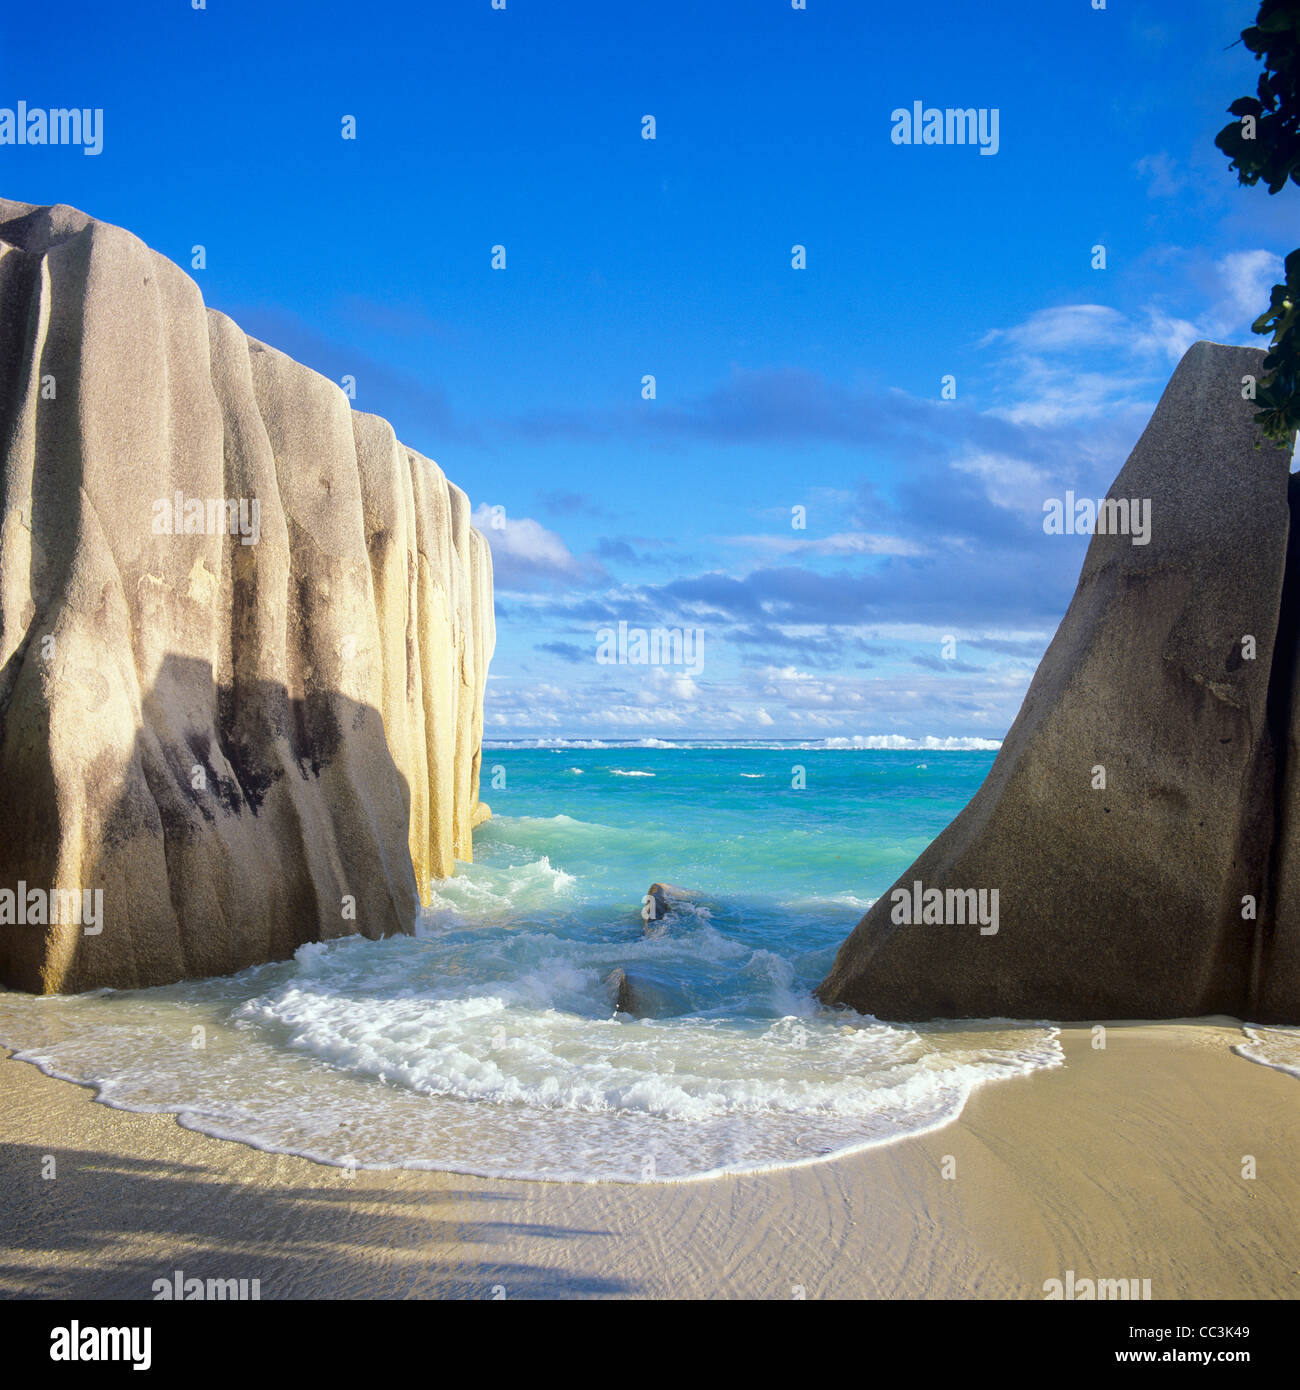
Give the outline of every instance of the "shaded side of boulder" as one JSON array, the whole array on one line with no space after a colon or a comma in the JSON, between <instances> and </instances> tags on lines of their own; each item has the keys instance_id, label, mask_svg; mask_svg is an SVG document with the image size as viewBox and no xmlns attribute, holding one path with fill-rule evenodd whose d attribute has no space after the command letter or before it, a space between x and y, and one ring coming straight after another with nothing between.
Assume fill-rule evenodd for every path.
<instances>
[{"instance_id":1,"label":"shaded side of boulder","mask_svg":"<svg viewBox=\"0 0 1300 1390\"><path fill-rule=\"evenodd\" d=\"M1276 654L1271 718L1283 756L1279 766L1274 807L1275 839L1270 891L1260 904L1261 929L1258 967L1259 991L1248 1014L1257 1022L1300 1024L1300 473L1289 478L1289 500L1292 521L1287 569Z\"/></svg>"},{"instance_id":2,"label":"shaded side of boulder","mask_svg":"<svg viewBox=\"0 0 1300 1390\"><path fill-rule=\"evenodd\" d=\"M195 282L129 233L71 210L0 201L0 773L10 791L0 807L0 893L23 884L68 904L86 891L102 893L103 918L92 932L79 922L0 922L0 982L41 992L152 985L282 958L308 940L409 931L428 879L471 851L467 829L476 812L482 688L492 647L490 558L468 523L468 504L432 464L400 446L384 422L353 412L340 387L243 333L228 317L205 309Z\"/></svg>"},{"instance_id":3,"label":"shaded side of boulder","mask_svg":"<svg viewBox=\"0 0 1300 1390\"><path fill-rule=\"evenodd\" d=\"M1270 682L1286 564L1288 455L1257 443L1253 403L1242 399L1242 378L1260 375L1261 351L1198 343L1186 353L1109 496L1151 500L1151 541L1138 546L1125 534L1094 534L1075 595L987 778L969 805L866 914L839 952L818 996L886 1019L917 1020L935 1017L1103 1018L1243 1014L1256 993L1263 928L1243 915L1243 899L1267 897L1274 835L1278 737L1270 721ZM925 889L998 891L998 929L905 922L901 898L918 881Z\"/></svg>"},{"instance_id":4,"label":"shaded side of boulder","mask_svg":"<svg viewBox=\"0 0 1300 1390\"><path fill-rule=\"evenodd\" d=\"M625 970L621 967L616 967L606 979L605 984L611 993L615 1012L633 1015L638 1012L633 988Z\"/></svg>"}]
</instances>

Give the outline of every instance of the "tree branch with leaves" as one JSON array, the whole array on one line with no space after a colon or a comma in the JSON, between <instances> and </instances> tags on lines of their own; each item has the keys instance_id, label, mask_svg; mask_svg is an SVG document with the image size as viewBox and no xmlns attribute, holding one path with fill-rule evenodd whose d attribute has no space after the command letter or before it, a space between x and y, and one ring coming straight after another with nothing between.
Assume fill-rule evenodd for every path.
<instances>
[{"instance_id":1,"label":"tree branch with leaves","mask_svg":"<svg viewBox=\"0 0 1300 1390\"><path fill-rule=\"evenodd\" d=\"M1254 97L1240 97L1227 109L1236 119L1217 134L1214 144L1228 156L1241 184L1251 186L1264 181L1270 195L1278 194L1289 182L1300 185L1300 0L1262 0L1254 25L1242 31L1241 41L1263 65ZM1258 409L1255 419L1268 439L1292 448L1300 421L1300 336L1296 314L1300 301L1300 252L1298 248L1285 257L1285 283L1273 286L1269 307L1252 325L1252 332L1273 335L1256 390Z\"/></svg>"}]
</instances>

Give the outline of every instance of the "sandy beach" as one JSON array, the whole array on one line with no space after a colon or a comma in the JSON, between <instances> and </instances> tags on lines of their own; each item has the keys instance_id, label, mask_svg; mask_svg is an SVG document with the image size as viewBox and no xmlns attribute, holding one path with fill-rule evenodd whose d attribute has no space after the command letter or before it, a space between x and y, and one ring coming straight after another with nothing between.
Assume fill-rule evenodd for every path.
<instances>
[{"instance_id":1,"label":"sandy beach","mask_svg":"<svg viewBox=\"0 0 1300 1390\"><path fill-rule=\"evenodd\" d=\"M171 1276L259 1279L262 1298L1043 1298L1044 1281L1065 1276L1150 1279L1153 1298L1293 1298L1300 1292L1294 1237L1300 1212L1300 1174L1293 1157L1300 1081L1233 1054L1242 1032L1227 1019L1183 1023L1110 1025L1104 1052L1082 1026L1062 1031L1067 1066L980 1088L957 1121L940 1131L809 1167L694 1183L636 1186L486 1181L445 1172L345 1172L186 1131L171 1116L125 1113L93 1102L92 1093L8 1058L0 1062L0 1292L9 1297L151 1298L154 1280ZM45 1155L56 1158L56 1178L42 1178ZM1242 1178L1245 1155L1254 1156L1256 1178ZM956 1176L942 1176L949 1155Z\"/></svg>"}]
</instances>

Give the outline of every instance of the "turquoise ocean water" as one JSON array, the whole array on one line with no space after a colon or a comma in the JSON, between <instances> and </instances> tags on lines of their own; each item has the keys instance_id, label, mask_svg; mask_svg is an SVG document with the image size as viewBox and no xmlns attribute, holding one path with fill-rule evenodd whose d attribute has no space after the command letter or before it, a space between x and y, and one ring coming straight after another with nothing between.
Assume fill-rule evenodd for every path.
<instances>
[{"instance_id":1,"label":"turquoise ocean water","mask_svg":"<svg viewBox=\"0 0 1300 1390\"><path fill-rule=\"evenodd\" d=\"M96 1085L101 1101L131 1109L171 1112L191 1128L336 1164L424 1166L507 1177L656 1181L806 1162L947 1123L976 1085L1061 1063L1055 1029L995 1021L900 1028L816 1004L810 992L863 912L970 798L991 766L993 748L883 748L815 743L558 742L487 746L482 789L495 817L475 832L475 863L436 883L415 937L307 945L293 959L207 982L43 1000L0 993L0 1039L51 1073ZM646 931L642 894L653 879L680 885L698 895ZM611 971L626 970L644 1016L616 1014Z\"/></svg>"}]
</instances>

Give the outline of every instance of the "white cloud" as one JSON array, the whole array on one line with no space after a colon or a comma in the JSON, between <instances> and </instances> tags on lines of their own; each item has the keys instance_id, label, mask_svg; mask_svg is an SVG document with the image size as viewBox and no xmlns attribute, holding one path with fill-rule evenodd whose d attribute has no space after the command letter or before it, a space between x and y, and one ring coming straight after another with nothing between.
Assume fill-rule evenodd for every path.
<instances>
[{"instance_id":1,"label":"white cloud","mask_svg":"<svg viewBox=\"0 0 1300 1390\"><path fill-rule=\"evenodd\" d=\"M1149 307L1142 312L1145 322L1139 327L1135 325L1129 351L1140 357L1155 357L1173 366L1195 341L1215 334L1203 326L1199 327L1187 320L1172 317L1157 308Z\"/></svg>"},{"instance_id":2,"label":"white cloud","mask_svg":"<svg viewBox=\"0 0 1300 1390\"><path fill-rule=\"evenodd\" d=\"M1282 278L1282 258L1264 249L1228 252L1199 274L1204 302L1193 318L1175 316L1153 301L1128 314L1099 304L1063 305L1037 311L1019 324L986 333L980 345L1004 344L1010 350L1005 365L1021 374L1022 403L998 413L1023 422L1042 423L1032 412L1048 383L1062 376L1074 384L1070 393L1080 413L1109 406L1116 391L1127 395L1135 369L1146 373L1176 363L1195 341L1209 339L1260 345L1248 327L1267 305L1269 287ZM1081 374L1051 360L1071 353L1112 349L1116 363L1115 371ZM1191 291L1194 264L1181 272L1182 283ZM1051 418L1060 418L1061 411L1048 406Z\"/></svg>"},{"instance_id":3,"label":"white cloud","mask_svg":"<svg viewBox=\"0 0 1300 1390\"><path fill-rule=\"evenodd\" d=\"M1013 511L1038 513L1040 508L1039 498L1050 480L1047 473L1024 460L1000 454L983 452L959 457L952 462L954 470L975 476L983 483L985 493L994 505Z\"/></svg>"},{"instance_id":4,"label":"white cloud","mask_svg":"<svg viewBox=\"0 0 1300 1390\"><path fill-rule=\"evenodd\" d=\"M1008 329L994 330L985 335L981 345L987 345L1001 339L1024 352L1054 352L1114 345L1123 342L1129 323L1122 313L1107 306L1092 304L1058 306L1037 311L1023 322Z\"/></svg>"},{"instance_id":5,"label":"white cloud","mask_svg":"<svg viewBox=\"0 0 1300 1390\"><path fill-rule=\"evenodd\" d=\"M1139 175L1147 180L1147 192L1149 197L1172 197L1184 187L1185 180L1178 170L1176 162L1164 150L1138 160L1134 168Z\"/></svg>"},{"instance_id":6,"label":"white cloud","mask_svg":"<svg viewBox=\"0 0 1300 1390\"><path fill-rule=\"evenodd\" d=\"M739 535L719 538L723 544L748 547L778 554L789 554L851 556L874 555L916 556L926 553L924 547L900 537L853 531L836 533L826 537L809 537L802 534L782 535Z\"/></svg>"},{"instance_id":7,"label":"white cloud","mask_svg":"<svg viewBox=\"0 0 1300 1390\"><path fill-rule=\"evenodd\" d=\"M513 589L534 589L559 584L579 583L603 576L599 566L574 556L560 536L532 518L514 518L496 515L487 504L480 504L472 515L471 521L484 535L492 554L495 589L508 593Z\"/></svg>"},{"instance_id":8,"label":"white cloud","mask_svg":"<svg viewBox=\"0 0 1300 1390\"><path fill-rule=\"evenodd\" d=\"M1214 312L1217 328L1214 336L1240 335L1267 308L1271 286L1284 278L1283 258L1265 249L1228 253L1215 264L1222 288L1222 296ZM1263 339L1251 335L1247 340L1262 345Z\"/></svg>"},{"instance_id":9,"label":"white cloud","mask_svg":"<svg viewBox=\"0 0 1300 1390\"><path fill-rule=\"evenodd\" d=\"M1281 257L1262 249L1229 252L1210 264L1175 248L1168 253L1185 291L1183 299L1194 310L1189 317L1176 316L1154 300L1127 312L1099 304L1060 305L1037 311L1017 325L988 332L980 344L1005 348L998 376L1014 383L1014 398L988 412L1014 424L1045 428L1091 420L1113 423L1125 416L1146 417L1170 369L1197 340L1208 340L1263 347L1262 341L1250 333L1250 325L1267 304L1269 287L1283 275ZM1108 366L1081 371L1075 357L1084 353L1102 354Z\"/></svg>"}]
</instances>

